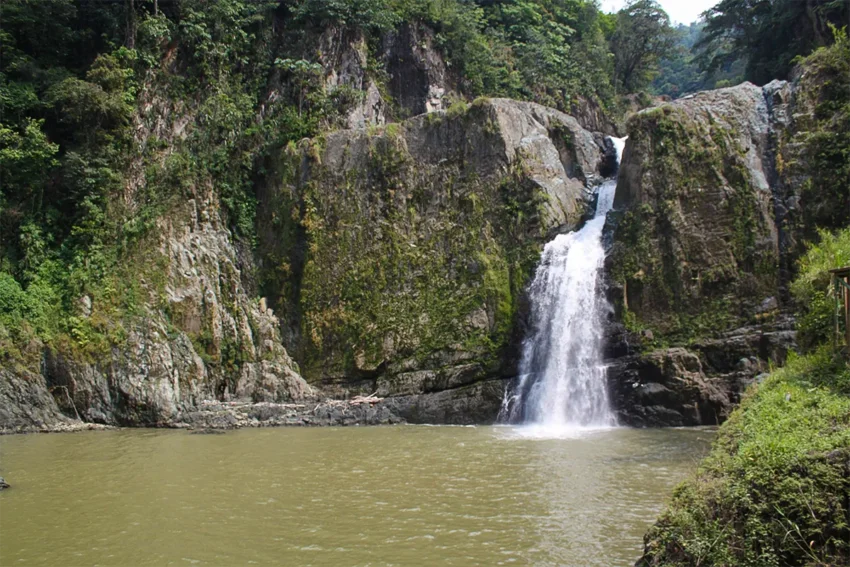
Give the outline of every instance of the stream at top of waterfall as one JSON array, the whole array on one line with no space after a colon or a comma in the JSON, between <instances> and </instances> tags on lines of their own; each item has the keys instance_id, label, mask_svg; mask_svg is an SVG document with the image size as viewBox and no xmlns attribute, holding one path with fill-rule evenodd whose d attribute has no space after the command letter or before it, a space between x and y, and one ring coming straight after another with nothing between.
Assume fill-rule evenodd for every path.
<instances>
[{"instance_id":1,"label":"stream at top of waterfall","mask_svg":"<svg viewBox=\"0 0 850 567\"><path fill-rule=\"evenodd\" d=\"M13 487L0 493L0 565L153 565L420 566L443 565L632 566L642 550L642 535L662 510L676 484L694 469L715 435L706 429L600 429L549 438L534 428L389 426L343 428L234 430L221 435L196 435L185 431L128 430L0 437L0 472Z\"/></svg>"}]
</instances>

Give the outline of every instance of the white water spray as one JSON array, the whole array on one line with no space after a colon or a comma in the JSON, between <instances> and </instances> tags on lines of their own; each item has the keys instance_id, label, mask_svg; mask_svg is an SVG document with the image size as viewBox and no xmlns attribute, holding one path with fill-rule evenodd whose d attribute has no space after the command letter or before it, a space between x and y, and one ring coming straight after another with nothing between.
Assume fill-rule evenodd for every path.
<instances>
[{"instance_id":1,"label":"white water spray","mask_svg":"<svg viewBox=\"0 0 850 567\"><path fill-rule=\"evenodd\" d=\"M597 204L594 218L577 231L560 235L546 245L529 291L531 306L531 332L524 342L519 379L513 390L506 395L500 421L531 424L551 431L614 426L616 420L609 406L605 368L602 358L604 319L609 307L605 298L601 278L605 255L602 237L606 216L613 206L616 180L607 180L597 188ZM626 139L612 138L619 164Z\"/></svg>"}]
</instances>

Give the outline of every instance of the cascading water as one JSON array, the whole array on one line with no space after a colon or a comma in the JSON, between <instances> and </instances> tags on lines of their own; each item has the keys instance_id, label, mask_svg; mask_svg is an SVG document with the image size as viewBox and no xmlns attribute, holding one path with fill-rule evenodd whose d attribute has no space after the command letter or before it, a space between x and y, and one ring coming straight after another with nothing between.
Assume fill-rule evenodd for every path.
<instances>
[{"instance_id":1,"label":"cascading water","mask_svg":"<svg viewBox=\"0 0 850 567\"><path fill-rule=\"evenodd\" d=\"M612 426L617 423L608 402L605 367L602 359L603 325L608 306L601 283L601 275L605 257L602 234L606 216L613 204L616 180L606 180L597 188L597 204L594 218L577 231L560 235L546 245L529 291L531 303L531 332L524 342L519 378L513 390L506 394L501 417L502 422L531 424L554 430ZM625 145L625 139L611 138L617 153L618 165Z\"/></svg>"}]
</instances>

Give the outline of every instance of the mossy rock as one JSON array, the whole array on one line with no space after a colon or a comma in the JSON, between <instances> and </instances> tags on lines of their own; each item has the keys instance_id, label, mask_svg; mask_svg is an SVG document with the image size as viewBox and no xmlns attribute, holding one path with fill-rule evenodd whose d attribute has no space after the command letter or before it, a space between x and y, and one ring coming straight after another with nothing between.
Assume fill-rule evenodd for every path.
<instances>
[{"instance_id":1,"label":"mossy rock","mask_svg":"<svg viewBox=\"0 0 850 567\"><path fill-rule=\"evenodd\" d=\"M762 299L775 293L777 281L778 246L764 156L767 149L768 121L761 89L747 84L734 88L700 94L694 98L646 110L633 116L628 125L629 140L620 173L615 206L626 209L615 231L613 247L609 262L611 276L624 288L619 308L632 313L632 322L678 341L716 334L748 321Z\"/></svg>"},{"instance_id":2,"label":"mossy rock","mask_svg":"<svg viewBox=\"0 0 850 567\"><path fill-rule=\"evenodd\" d=\"M289 325L303 373L311 381L339 383L387 378L401 362L419 369L452 366L454 356L432 357L437 352L458 353L466 364L474 362L492 374L504 367L521 308L521 298L549 231L573 229L585 211L588 176L595 169L603 150L572 118L541 106L497 99L484 100L450 113L435 113L383 128L344 131L328 134L320 152L305 142L304 149L284 151L276 167L280 175L261 204L261 221L275 229L260 232L265 269L265 290Z\"/></svg>"}]
</instances>

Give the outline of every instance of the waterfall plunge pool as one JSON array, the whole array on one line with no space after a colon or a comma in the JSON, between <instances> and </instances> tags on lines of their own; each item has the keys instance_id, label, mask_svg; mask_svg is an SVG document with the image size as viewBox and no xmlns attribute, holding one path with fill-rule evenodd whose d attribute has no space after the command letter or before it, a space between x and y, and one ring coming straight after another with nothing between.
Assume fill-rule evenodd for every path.
<instances>
[{"instance_id":1,"label":"waterfall plunge pool","mask_svg":"<svg viewBox=\"0 0 850 567\"><path fill-rule=\"evenodd\" d=\"M696 467L714 435L709 429L684 429L575 431L563 438L535 438L529 427L458 427L392 426L388 427L236 430L220 435L194 435L185 431L133 430L0 437L0 472L13 487L0 493L0 565L112 566L141 565L428 566L525 565L550 566L632 566L641 552L643 534L663 508L675 485Z\"/></svg>"}]
</instances>

